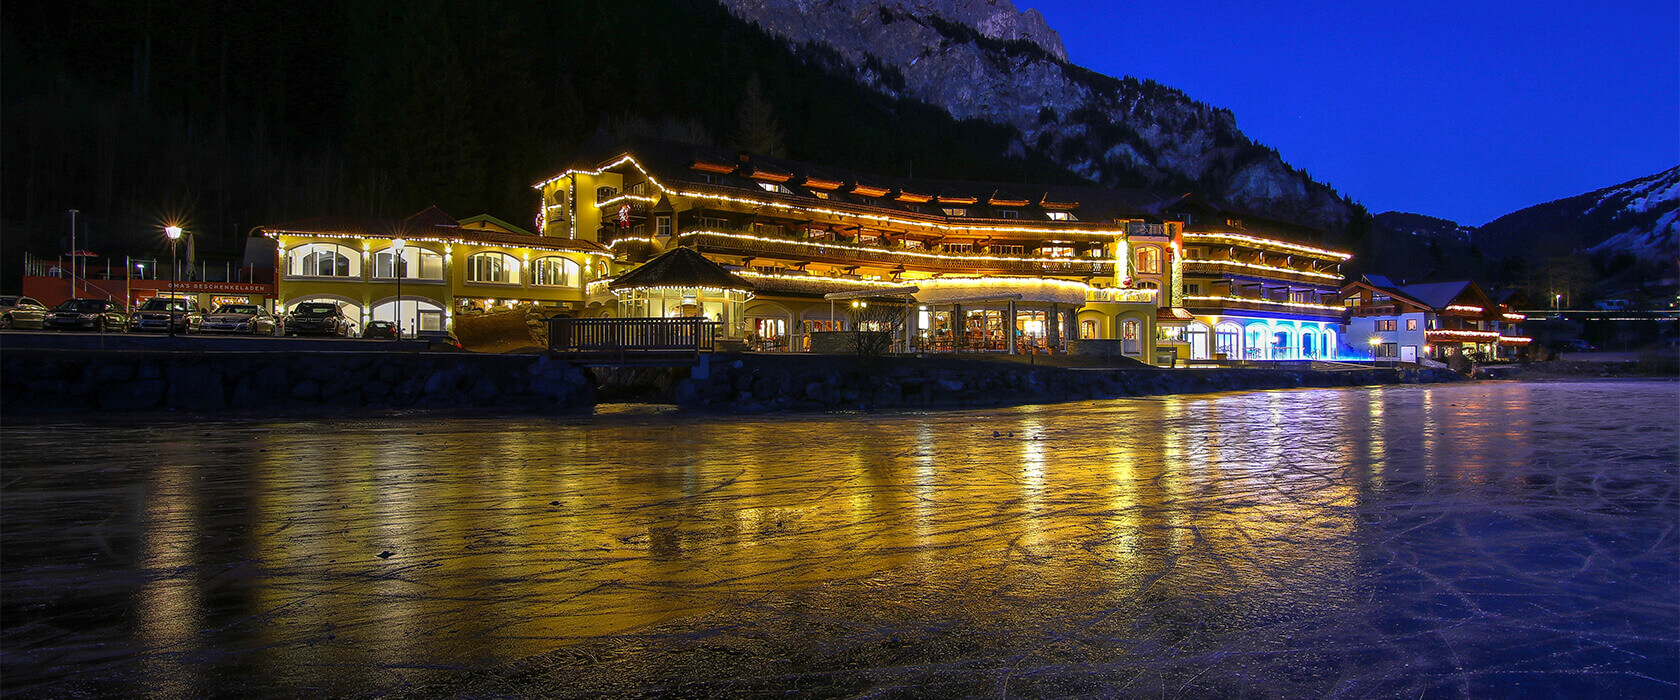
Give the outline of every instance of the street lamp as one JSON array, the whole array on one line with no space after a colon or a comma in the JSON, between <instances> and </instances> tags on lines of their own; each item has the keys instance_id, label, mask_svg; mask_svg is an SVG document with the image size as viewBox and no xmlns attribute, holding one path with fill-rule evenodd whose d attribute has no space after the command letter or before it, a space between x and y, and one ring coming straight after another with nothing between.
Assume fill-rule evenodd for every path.
<instances>
[{"instance_id":1,"label":"street lamp","mask_svg":"<svg viewBox=\"0 0 1680 700\"><path fill-rule=\"evenodd\" d=\"M396 307L394 315L396 328L396 339L400 340L402 335L401 312L402 299L401 294L401 280L403 276L403 253L406 243L404 239L398 238L392 242L395 253L393 264L393 271L396 277Z\"/></svg>"},{"instance_id":2,"label":"street lamp","mask_svg":"<svg viewBox=\"0 0 1680 700\"><path fill-rule=\"evenodd\" d=\"M168 331L170 336L175 335L175 311L176 297L175 284L177 276L176 246L183 233L182 227L172 225L165 228L165 232L170 242L171 250L171 272L169 309L170 313Z\"/></svg>"},{"instance_id":3,"label":"street lamp","mask_svg":"<svg viewBox=\"0 0 1680 700\"><path fill-rule=\"evenodd\" d=\"M1554 316L1560 315L1561 309L1561 301L1562 293L1554 295Z\"/></svg>"}]
</instances>

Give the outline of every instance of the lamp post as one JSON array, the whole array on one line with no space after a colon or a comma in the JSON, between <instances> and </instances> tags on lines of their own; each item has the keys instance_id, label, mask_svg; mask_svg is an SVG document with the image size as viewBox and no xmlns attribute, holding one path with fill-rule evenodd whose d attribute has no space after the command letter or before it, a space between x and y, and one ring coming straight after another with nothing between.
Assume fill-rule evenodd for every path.
<instances>
[{"instance_id":1,"label":"lamp post","mask_svg":"<svg viewBox=\"0 0 1680 700\"><path fill-rule=\"evenodd\" d=\"M1554 317L1560 316L1561 308L1561 300L1562 294L1554 294Z\"/></svg>"},{"instance_id":2,"label":"lamp post","mask_svg":"<svg viewBox=\"0 0 1680 700\"><path fill-rule=\"evenodd\" d=\"M396 330L396 339L400 340L402 335L401 312L402 299L401 294L401 282L404 271L403 254L406 242L401 237L392 241L395 252L393 263L393 271L396 278L396 307L394 315Z\"/></svg>"},{"instance_id":3,"label":"lamp post","mask_svg":"<svg viewBox=\"0 0 1680 700\"><path fill-rule=\"evenodd\" d=\"M171 337L175 335L175 284L177 276L176 251L177 244L183 233L182 227L172 225L165 228L165 232L170 242L171 250L171 272L169 308L170 312L168 332Z\"/></svg>"}]
</instances>

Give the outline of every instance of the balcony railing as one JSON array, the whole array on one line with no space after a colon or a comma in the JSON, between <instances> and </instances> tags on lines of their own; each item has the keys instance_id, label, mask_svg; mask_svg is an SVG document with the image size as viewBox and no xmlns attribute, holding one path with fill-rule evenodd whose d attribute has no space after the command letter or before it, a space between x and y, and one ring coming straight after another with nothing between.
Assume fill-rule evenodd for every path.
<instances>
[{"instance_id":1,"label":"balcony railing","mask_svg":"<svg viewBox=\"0 0 1680 700\"><path fill-rule=\"evenodd\" d=\"M653 318L581 319L556 317L548 320L550 351L571 359L623 363L680 359L713 350L714 340L723 325L719 322L688 318Z\"/></svg>"},{"instance_id":2,"label":"balcony railing","mask_svg":"<svg viewBox=\"0 0 1680 700\"><path fill-rule=\"evenodd\" d=\"M761 256L844 265L874 264L887 267L900 266L921 271L962 273L1043 274L1066 276L1087 276L1112 275L1115 270L1111 261L1074 258L1034 258L1023 256L968 255L911 249L793 238L774 238L755 234L708 230L700 232L684 232L680 237L684 243L693 241L700 251L731 255Z\"/></svg>"},{"instance_id":3,"label":"balcony railing","mask_svg":"<svg viewBox=\"0 0 1680 700\"><path fill-rule=\"evenodd\" d=\"M1305 269L1296 269L1267 264L1230 260L1188 259L1182 261L1186 274L1223 274L1265 279L1292 281L1314 284L1339 284L1341 279L1338 274Z\"/></svg>"},{"instance_id":4,"label":"balcony railing","mask_svg":"<svg viewBox=\"0 0 1680 700\"><path fill-rule=\"evenodd\" d=\"M1217 313L1222 310L1239 310L1284 313L1327 319L1340 319L1343 310L1341 307L1307 302L1297 302L1248 297L1224 296L1204 296L1186 295L1183 299L1183 306L1194 311L1209 313Z\"/></svg>"}]
</instances>

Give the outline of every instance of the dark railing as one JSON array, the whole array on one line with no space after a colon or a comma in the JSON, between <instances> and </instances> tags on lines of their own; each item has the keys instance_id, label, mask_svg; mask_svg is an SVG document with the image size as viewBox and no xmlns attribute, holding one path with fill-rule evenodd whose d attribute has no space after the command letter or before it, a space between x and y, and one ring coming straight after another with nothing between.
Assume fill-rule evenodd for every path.
<instances>
[{"instance_id":1,"label":"dark railing","mask_svg":"<svg viewBox=\"0 0 1680 700\"><path fill-rule=\"evenodd\" d=\"M548 320L550 351L575 359L629 362L640 362L690 358L714 349L714 341L722 326L721 322L684 318L577 319L556 317Z\"/></svg>"}]
</instances>

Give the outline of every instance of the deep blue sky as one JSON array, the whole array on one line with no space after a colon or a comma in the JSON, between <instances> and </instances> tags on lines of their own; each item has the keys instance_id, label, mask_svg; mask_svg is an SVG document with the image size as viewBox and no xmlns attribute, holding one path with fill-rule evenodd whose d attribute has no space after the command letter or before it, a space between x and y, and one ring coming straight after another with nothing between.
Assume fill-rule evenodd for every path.
<instances>
[{"instance_id":1,"label":"deep blue sky","mask_svg":"<svg viewBox=\"0 0 1680 700\"><path fill-rule=\"evenodd\" d=\"M1474 226L1523 207L1606 187L1680 164L1680 3L1675 0L1602 0L1598 2L1434 2L1191 0L1128 2L1109 0L1014 0L1020 9L1037 8L1060 34L1073 62L1109 75L1147 78L1182 90L1194 99L1233 111L1244 134L1279 151L1284 160L1362 202L1374 213L1392 210L1419 212Z\"/></svg>"}]
</instances>

